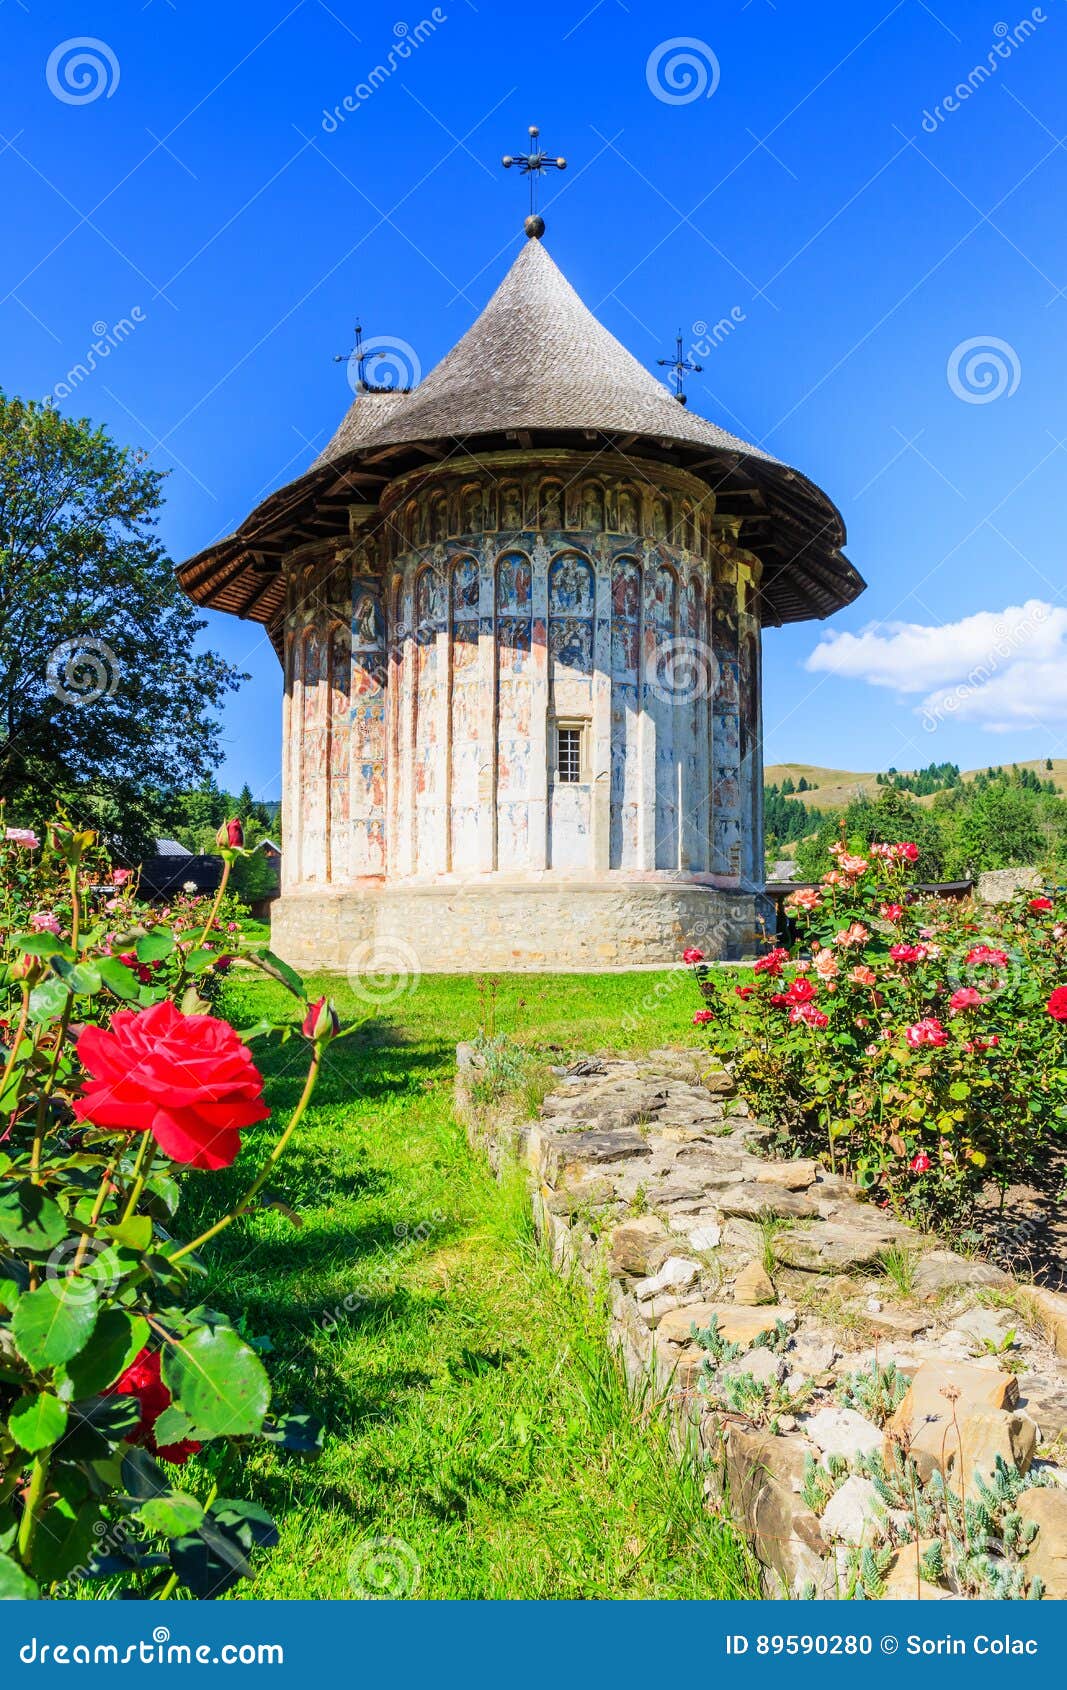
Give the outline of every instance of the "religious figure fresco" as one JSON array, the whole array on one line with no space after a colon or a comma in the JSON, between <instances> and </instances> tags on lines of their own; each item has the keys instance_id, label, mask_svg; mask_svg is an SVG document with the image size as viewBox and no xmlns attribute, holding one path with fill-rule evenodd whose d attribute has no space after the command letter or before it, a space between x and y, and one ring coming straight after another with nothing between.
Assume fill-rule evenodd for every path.
<instances>
[{"instance_id":1,"label":"religious figure fresco","mask_svg":"<svg viewBox=\"0 0 1067 1690\"><path fill-rule=\"evenodd\" d=\"M669 517L667 503L661 498L657 497L652 499L650 512L652 537L657 540L666 541L668 537L669 523Z\"/></svg>"},{"instance_id":2,"label":"religious figure fresco","mask_svg":"<svg viewBox=\"0 0 1067 1690\"><path fill-rule=\"evenodd\" d=\"M731 710L736 710L739 702L738 665L736 661L719 661L714 698L716 707L723 706Z\"/></svg>"},{"instance_id":3,"label":"religious figure fresco","mask_svg":"<svg viewBox=\"0 0 1067 1690\"><path fill-rule=\"evenodd\" d=\"M376 648L381 642L384 632L379 602L375 594L357 585L355 603L353 611L353 624L354 642L358 649Z\"/></svg>"},{"instance_id":4,"label":"religious figure fresco","mask_svg":"<svg viewBox=\"0 0 1067 1690\"><path fill-rule=\"evenodd\" d=\"M637 503L632 493L624 488L620 488L617 495L618 533L636 535L638 528Z\"/></svg>"},{"instance_id":5,"label":"religious figure fresco","mask_svg":"<svg viewBox=\"0 0 1067 1690\"><path fill-rule=\"evenodd\" d=\"M476 560L467 558L460 561L454 566L452 576L453 600L453 612L455 620L463 620L478 616L480 591L478 566Z\"/></svg>"},{"instance_id":6,"label":"religious figure fresco","mask_svg":"<svg viewBox=\"0 0 1067 1690\"><path fill-rule=\"evenodd\" d=\"M587 620L570 618L560 619L553 617L551 624L549 650L554 662L564 667L589 674L592 668L592 623Z\"/></svg>"},{"instance_id":7,"label":"religious figure fresco","mask_svg":"<svg viewBox=\"0 0 1067 1690\"><path fill-rule=\"evenodd\" d=\"M604 502L603 491L597 483L586 483L582 489L581 504L581 527L587 530L598 531L604 527Z\"/></svg>"},{"instance_id":8,"label":"religious figure fresco","mask_svg":"<svg viewBox=\"0 0 1067 1690\"><path fill-rule=\"evenodd\" d=\"M562 488L558 483L550 482L542 485L541 494L539 526L542 530L560 529L563 525L562 498Z\"/></svg>"},{"instance_id":9,"label":"religious figure fresco","mask_svg":"<svg viewBox=\"0 0 1067 1690\"><path fill-rule=\"evenodd\" d=\"M509 484L503 488L500 497L500 528L506 530L520 530L523 525L522 495L519 487L514 484Z\"/></svg>"},{"instance_id":10,"label":"religious figure fresco","mask_svg":"<svg viewBox=\"0 0 1067 1690\"><path fill-rule=\"evenodd\" d=\"M530 605L532 598L532 573L529 561L523 554L506 554L499 561L497 571L497 603L498 615L513 613Z\"/></svg>"},{"instance_id":11,"label":"religious figure fresco","mask_svg":"<svg viewBox=\"0 0 1067 1690\"><path fill-rule=\"evenodd\" d=\"M484 526L484 502L481 488L476 487L465 489L461 497L461 531L465 534L479 534Z\"/></svg>"},{"instance_id":12,"label":"religious figure fresco","mask_svg":"<svg viewBox=\"0 0 1067 1690\"><path fill-rule=\"evenodd\" d=\"M594 606L594 580L592 568L585 560L572 554L566 554L554 562L549 573L549 607L551 616L566 615L592 618Z\"/></svg>"},{"instance_id":13,"label":"religious figure fresco","mask_svg":"<svg viewBox=\"0 0 1067 1690\"><path fill-rule=\"evenodd\" d=\"M614 622L636 620L640 612L641 571L637 563L628 559L622 559L616 565L612 579L612 614Z\"/></svg>"}]
</instances>

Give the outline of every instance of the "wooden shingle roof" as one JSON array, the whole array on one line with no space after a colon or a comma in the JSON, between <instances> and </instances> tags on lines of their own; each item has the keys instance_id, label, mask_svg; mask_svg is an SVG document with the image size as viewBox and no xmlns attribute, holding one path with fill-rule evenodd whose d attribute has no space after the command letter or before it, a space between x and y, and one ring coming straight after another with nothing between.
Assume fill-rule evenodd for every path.
<instances>
[{"instance_id":1,"label":"wooden shingle roof","mask_svg":"<svg viewBox=\"0 0 1067 1690\"><path fill-rule=\"evenodd\" d=\"M474 453L511 445L591 445L678 465L704 478L715 491L717 511L742 516L740 541L763 559L762 614L770 624L825 616L858 596L866 583L840 550L845 540L844 520L826 494L799 472L685 407L592 315L538 239L530 239L476 322L420 385L410 391L359 393L330 442L308 472L262 501L236 532L180 566L179 579L194 601L273 625L284 607L278 559L301 542L345 533L348 504L373 501L392 477L462 450Z\"/></svg>"}]
</instances>

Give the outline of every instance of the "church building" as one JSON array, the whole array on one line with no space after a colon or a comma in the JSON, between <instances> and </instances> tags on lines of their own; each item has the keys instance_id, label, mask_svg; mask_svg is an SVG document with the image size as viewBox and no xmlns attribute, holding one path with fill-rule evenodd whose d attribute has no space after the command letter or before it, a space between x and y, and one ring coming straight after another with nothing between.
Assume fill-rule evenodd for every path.
<instances>
[{"instance_id":1,"label":"church building","mask_svg":"<svg viewBox=\"0 0 1067 1690\"><path fill-rule=\"evenodd\" d=\"M802 474L689 410L594 318L547 253L540 217L528 219L526 243L484 311L443 361L411 391L364 383L330 443L309 470L261 502L236 531L180 567L182 586L195 602L264 624L284 669L282 894L273 906L273 949L297 966L350 971L590 970L671 964L687 944L727 958L757 947L771 915L762 891L761 627L826 616L862 592L864 581L842 553L845 526L832 501Z\"/></svg>"}]
</instances>

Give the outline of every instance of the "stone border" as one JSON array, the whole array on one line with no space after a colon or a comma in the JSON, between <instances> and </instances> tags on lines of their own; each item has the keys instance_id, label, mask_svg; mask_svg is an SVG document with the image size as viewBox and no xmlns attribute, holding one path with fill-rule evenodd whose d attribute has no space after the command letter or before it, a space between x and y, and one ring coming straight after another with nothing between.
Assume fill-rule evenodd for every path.
<instances>
[{"instance_id":1,"label":"stone border","mask_svg":"<svg viewBox=\"0 0 1067 1690\"><path fill-rule=\"evenodd\" d=\"M855 1187L814 1160L771 1161L760 1150L771 1129L755 1122L728 1074L691 1050L665 1049L641 1058L589 1057L553 1071L559 1081L534 1122L479 1101L480 1054L474 1045L457 1049L456 1108L470 1140L495 1166L516 1157L531 1170L534 1221L558 1271L609 1289L610 1338L635 1389L651 1381L683 1444L706 1458L708 1502L724 1508L750 1541L770 1597L1025 1595L1067 1596L1067 1365L1067 1297L1025 1285L987 1262L966 1259L863 1201Z\"/></svg>"}]
</instances>

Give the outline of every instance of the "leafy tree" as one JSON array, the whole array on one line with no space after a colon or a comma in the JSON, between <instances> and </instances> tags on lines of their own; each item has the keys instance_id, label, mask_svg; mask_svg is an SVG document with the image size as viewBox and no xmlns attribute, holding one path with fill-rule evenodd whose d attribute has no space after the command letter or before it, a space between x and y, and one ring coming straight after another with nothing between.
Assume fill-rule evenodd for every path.
<instances>
[{"instance_id":1,"label":"leafy tree","mask_svg":"<svg viewBox=\"0 0 1067 1690\"><path fill-rule=\"evenodd\" d=\"M1040 861L1047 852L1047 837L1040 820L1040 800L1027 783L1020 780L1018 784L1001 781L990 782L961 804L946 812L944 820L945 852L950 874L961 876L986 870L1030 864Z\"/></svg>"},{"instance_id":2,"label":"leafy tree","mask_svg":"<svg viewBox=\"0 0 1067 1690\"><path fill-rule=\"evenodd\" d=\"M181 590L156 532L163 476L86 419L68 419L51 407L0 395L0 796L9 801L9 819L38 820L61 799L75 815L100 828L127 857L144 852L163 815L158 795L184 783L200 783L219 759L217 710L244 677L214 653L193 650L204 623Z\"/></svg>"}]
</instances>

